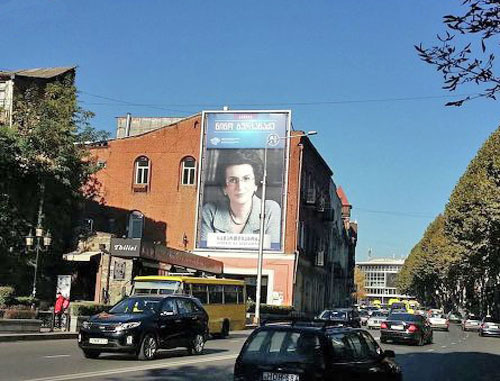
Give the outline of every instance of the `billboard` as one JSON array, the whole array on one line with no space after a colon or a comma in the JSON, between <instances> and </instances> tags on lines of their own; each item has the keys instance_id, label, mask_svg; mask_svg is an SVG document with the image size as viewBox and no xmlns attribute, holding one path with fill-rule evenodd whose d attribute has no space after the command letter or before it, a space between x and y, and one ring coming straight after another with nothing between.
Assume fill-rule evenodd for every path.
<instances>
[{"instance_id":1,"label":"billboard","mask_svg":"<svg viewBox=\"0 0 500 381\"><path fill-rule=\"evenodd\" d=\"M284 210L286 203L286 192L287 152L290 121L290 111L205 111L203 115L203 135L198 206L198 215L196 248L225 251L232 250L258 251L260 236L260 210L262 201L262 180L265 167L267 171L263 241L265 250L282 252L283 248L284 220Z\"/></svg>"}]
</instances>

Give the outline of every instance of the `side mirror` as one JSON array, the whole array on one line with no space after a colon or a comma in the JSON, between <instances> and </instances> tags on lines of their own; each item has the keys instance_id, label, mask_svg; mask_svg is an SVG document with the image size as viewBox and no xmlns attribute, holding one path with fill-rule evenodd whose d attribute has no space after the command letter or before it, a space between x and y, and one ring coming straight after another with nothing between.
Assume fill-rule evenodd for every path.
<instances>
[{"instance_id":1,"label":"side mirror","mask_svg":"<svg viewBox=\"0 0 500 381\"><path fill-rule=\"evenodd\" d=\"M390 358L395 358L395 352L392 350L385 350L383 353L383 357Z\"/></svg>"}]
</instances>

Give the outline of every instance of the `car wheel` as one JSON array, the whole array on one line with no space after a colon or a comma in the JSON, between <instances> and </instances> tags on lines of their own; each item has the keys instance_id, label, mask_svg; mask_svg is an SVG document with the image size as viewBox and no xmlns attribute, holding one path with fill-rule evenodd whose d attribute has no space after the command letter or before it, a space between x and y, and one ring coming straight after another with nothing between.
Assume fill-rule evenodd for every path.
<instances>
[{"instance_id":1,"label":"car wheel","mask_svg":"<svg viewBox=\"0 0 500 381\"><path fill-rule=\"evenodd\" d=\"M156 338L151 334L146 334L143 339L141 343L137 357L140 360L152 360L155 356L158 348Z\"/></svg>"},{"instance_id":2,"label":"car wheel","mask_svg":"<svg viewBox=\"0 0 500 381\"><path fill-rule=\"evenodd\" d=\"M85 358L94 359L98 358L101 352L100 351L92 350L83 350L83 351Z\"/></svg>"},{"instance_id":3,"label":"car wheel","mask_svg":"<svg viewBox=\"0 0 500 381\"><path fill-rule=\"evenodd\" d=\"M433 335L432 332L428 339L427 343L430 344L434 343L433 342Z\"/></svg>"},{"instance_id":4,"label":"car wheel","mask_svg":"<svg viewBox=\"0 0 500 381\"><path fill-rule=\"evenodd\" d=\"M192 355L198 355L202 354L204 349L205 341L202 335L200 334L196 334L191 341L191 343L189 347L188 348L188 353Z\"/></svg>"}]
</instances>

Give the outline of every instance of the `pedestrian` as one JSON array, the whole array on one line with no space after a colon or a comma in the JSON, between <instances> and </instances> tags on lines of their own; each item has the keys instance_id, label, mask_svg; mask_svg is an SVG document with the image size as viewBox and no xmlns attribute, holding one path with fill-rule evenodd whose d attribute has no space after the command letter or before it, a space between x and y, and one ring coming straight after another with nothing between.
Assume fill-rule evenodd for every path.
<instances>
[{"instance_id":1,"label":"pedestrian","mask_svg":"<svg viewBox=\"0 0 500 381\"><path fill-rule=\"evenodd\" d=\"M68 319L68 315L70 302L69 296L66 294L62 296L64 297L64 298L62 306L62 314L64 317L64 325L67 330ZM61 327L62 329L62 326Z\"/></svg>"},{"instance_id":2,"label":"pedestrian","mask_svg":"<svg viewBox=\"0 0 500 381\"><path fill-rule=\"evenodd\" d=\"M56 296L56 300L54 308L55 322L55 328L61 328L61 324L62 316L64 312L63 310L63 306L65 299L61 292L57 292Z\"/></svg>"}]
</instances>

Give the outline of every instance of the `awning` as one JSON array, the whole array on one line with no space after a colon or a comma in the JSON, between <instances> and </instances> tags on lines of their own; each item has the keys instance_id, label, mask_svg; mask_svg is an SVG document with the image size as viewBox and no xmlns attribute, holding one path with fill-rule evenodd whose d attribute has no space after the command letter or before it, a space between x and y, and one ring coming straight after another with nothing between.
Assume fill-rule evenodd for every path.
<instances>
[{"instance_id":1,"label":"awning","mask_svg":"<svg viewBox=\"0 0 500 381\"><path fill-rule=\"evenodd\" d=\"M63 260L69 261L82 262L89 262L92 256L97 255L101 253L100 251L92 251L80 252L74 251L76 252L66 253L68 254L63 254Z\"/></svg>"}]
</instances>

